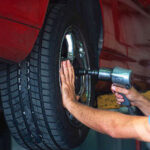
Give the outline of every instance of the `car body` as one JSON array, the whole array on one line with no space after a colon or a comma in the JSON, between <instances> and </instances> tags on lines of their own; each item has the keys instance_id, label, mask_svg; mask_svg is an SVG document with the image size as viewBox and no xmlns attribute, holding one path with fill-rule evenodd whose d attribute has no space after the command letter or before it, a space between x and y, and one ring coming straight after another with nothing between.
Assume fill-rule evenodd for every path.
<instances>
[{"instance_id":1,"label":"car body","mask_svg":"<svg viewBox=\"0 0 150 150\"><path fill-rule=\"evenodd\" d=\"M100 65L103 66L111 67L118 66L126 68L132 69L134 74L133 83L138 89L143 91L149 89L150 72L149 69L149 59L150 53L149 49L150 43L150 27L149 29L150 21L150 1L143 0L135 1L127 0L125 1L121 0L107 1L107 0L102 2L106 5L103 5L104 31L104 40L103 49L100 57Z\"/></svg>"},{"instance_id":2,"label":"car body","mask_svg":"<svg viewBox=\"0 0 150 150\"><path fill-rule=\"evenodd\" d=\"M134 80L135 86L141 90L148 89L150 82L150 71L149 66L150 62L149 58L150 54L150 27L149 29L150 21L150 0L134 0L136 1L129 0L123 1L125 0L99 0L99 5L101 9L102 22L101 23L103 29L101 33L100 44L100 58L98 52L97 55L99 58L99 66L110 67L118 66L126 68L132 69L134 73ZM0 10L0 58L4 60L15 62L19 62L25 59L31 51L35 42L44 22L48 6L51 1L45 0L21 0L23 1L17 0L12 1L10 0L1 1ZM108 87L100 82L97 86L97 91L102 89L107 91ZM86 8L86 1L84 5Z\"/></svg>"},{"instance_id":3,"label":"car body","mask_svg":"<svg viewBox=\"0 0 150 150\"><path fill-rule=\"evenodd\" d=\"M61 61L69 58L75 70L79 68L84 69L97 69L100 67L107 67L112 68L117 66L133 70L133 85L138 89L142 91L146 91L150 89L150 49L150 0L59 0L7 0L1 1L0 10L0 56L1 60L0 65L0 88L2 108L8 126L12 135L20 145L29 150L54 149L52 150L69 149L77 147L84 141L88 133L88 128L72 116L64 107L62 103L61 86L59 76L59 72ZM92 107L95 103L95 81L90 76L84 75L77 75L75 79L75 88L76 94L80 97L79 102ZM99 81L96 85L96 95L110 93L110 82Z\"/></svg>"},{"instance_id":4,"label":"car body","mask_svg":"<svg viewBox=\"0 0 150 150\"><path fill-rule=\"evenodd\" d=\"M35 0L27 1L21 1L17 0L13 1L9 0L7 1L2 1L0 7L0 30L1 34L0 39L0 45L1 49L0 54L1 58L2 58L16 62L18 62L22 60L29 54L32 49L39 32L43 24L43 23L47 9L48 4L48 0L43 0L33 1Z\"/></svg>"}]
</instances>

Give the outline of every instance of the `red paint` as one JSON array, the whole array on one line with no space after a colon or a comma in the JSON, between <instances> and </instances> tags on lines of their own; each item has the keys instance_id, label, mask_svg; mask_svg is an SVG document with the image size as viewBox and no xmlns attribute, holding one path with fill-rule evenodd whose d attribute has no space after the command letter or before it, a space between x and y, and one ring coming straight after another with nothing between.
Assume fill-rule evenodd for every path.
<instances>
[{"instance_id":1,"label":"red paint","mask_svg":"<svg viewBox=\"0 0 150 150\"><path fill-rule=\"evenodd\" d=\"M135 84L142 88L143 81L146 85L150 85L150 67L149 63L150 49L150 8L146 6L150 6L150 0L139 0L135 1L129 0L99 0L100 4L103 22L104 35L104 39L103 46L100 58L100 66L109 67L119 66L132 69L135 75ZM48 5L48 0L13 0L4 0L6 1L1 1L0 10L0 57L9 60L13 61L18 62L24 59L29 54L32 49L37 38L39 32L43 24Z\"/></svg>"},{"instance_id":2,"label":"red paint","mask_svg":"<svg viewBox=\"0 0 150 150\"><path fill-rule=\"evenodd\" d=\"M100 58L100 67L113 67L118 66L132 69L134 74L133 82L136 87L140 90L148 90L150 86L150 67L149 63L150 53L150 27L149 29L150 21L150 6L150 0L141 0L137 1L127 0L102 0L103 13L104 33L104 40L103 49ZM104 83L100 82L97 86L97 90L103 90L102 87L104 88Z\"/></svg>"},{"instance_id":3,"label":"red paint","mask_svg":"<svg viewBox=\"0 0 150 150\"><path fill-rule=\"evenodd\" d=\"M1 19L0 17L0 53L0 57L5 59L18 62L22 60L28 55L32 48L34 44L36 39L39 32L39 30L34 28L32 28L28 26L17 23L5 19Z\"/></svg>"},{"instance_id":4,"label":"red paint","mask_svg":"<svg viewBox=\"0 0 150 150\"><path fill-rule=\"evenodd\" d=\"M150 6L150 0L139 0L140 3L145 7L146 7Z\"/></svg>"},{"instance_id":5,"label":"red paint","mask_svg":"<svg viewBox=\"0 0 150 150\"><path fill-rule=\"evenodd\" d=\"M104 37L103 50L107 49L108 50L112 50L113 48L114 52L117 52L121 54L125 55L127 54L127 50L125 46L121 42L121 36L122 38L121 33L119 28L118 15L117 7L118 3L117 5L117 0L112 0L114 1L108 0L102 0L103 14L102 12L103 16L103 20L104 32Z\"/></svg>"},{"instance_id":6,"label":"red paint","mask_svg":"<svg viewBox=\"0 0 150 150\"><path fill-rule=\"evenodd\" d=\"M4 0L6 1L1 1L0 8L0 56L1 58L13 61L18 62L24 59L30 52L31 51L36 40L39 32L42 26L45 16L47 10L48 0L20 0Z\"/></svg>"},{"instance_id":7,"label":"red paint","mask_svg":"<svg viewBox=\"0 0 150 150\"><path fill-rule=\"evenodd\" d=\"M9 19L13 21L13 20L24 24L33 26L40 29L43 23L43 21L45 17L46 9L47 11L48 0L3 0L5 1L1 1L0 6L0 17L4 17Z\"/></svg>"},{"instance_id":8,"label":"red paint","mask_svg":"<svg viewBox=\"0 0 150 150\"><path fill-rule=\"evenodd\" d=\"M150 30L149 26L150 22L150 8L144 8L142 4L143 3L134 2L129 0L123 1L125 0L118 0L118 3L119 7L118 12L120 15L119 21L120 25L120 29L125 38L125 43L129 44L127 45L129 46L125 45L128 51L128 53L127 57L132 60L135 60L133 61L128 61L128 67L133 70L133 72L135 75L134 82L137 87L141 90L145 89L146 90L150 89L150 82L149 84L150 78L150 66L147 60L149 60L150 52Z\"/></svg>"}]
</instances>

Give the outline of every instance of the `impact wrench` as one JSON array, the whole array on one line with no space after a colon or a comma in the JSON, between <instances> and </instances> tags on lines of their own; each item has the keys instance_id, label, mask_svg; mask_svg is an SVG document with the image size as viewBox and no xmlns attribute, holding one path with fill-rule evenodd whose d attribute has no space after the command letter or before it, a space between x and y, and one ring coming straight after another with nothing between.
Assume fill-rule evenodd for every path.
<instances>
[{"instance_id":1,"label":"impact wrench","mask_svg":"<svg viewBox=\"0 0 150 150\"><path fill-rule=\"evenodd\" d=\"M110 68L101 68L98 70L84 70L80 69L76 71L76 75L89 75L93 77L97 77L98 80L107 81L111 81L114 85L128 89L130 89L132 85L131 86L131 82L132 70L125 69L118 67L116 67L112 69ZM124 100L125 101L121 104L128 107L128 110L130 114L134 115L134 113L129 100L128 99L124 94L120 94L123 96Z\"/></svg>"}]
</instances>

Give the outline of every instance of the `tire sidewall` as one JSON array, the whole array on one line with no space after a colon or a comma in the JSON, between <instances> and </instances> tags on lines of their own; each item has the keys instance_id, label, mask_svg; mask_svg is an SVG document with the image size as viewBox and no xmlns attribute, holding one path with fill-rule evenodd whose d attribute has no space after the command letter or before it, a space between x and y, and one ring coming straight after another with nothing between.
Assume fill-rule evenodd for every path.
<instances>
[{"instance_id":1,"label":"tire sidewall","mask_svg":"<svg viewBox=\"0 0 150 150\"><path fill-rule=\"evenodd\" d=\"M94 68L94 63L92 62L94 57L93 56L92 51L90 51L90 46L87 44L89 43L88 38L88 32L86 28L86 26L82 20L82 19L78 13L73 8L65 7L61 10L60 14L54 22L55 24L53 30L52 28L53 31L50 38L50 52L52 56L53 54L53 60L50 60L50 68L53 68L54 71L50 82L52 82L54 83L55 91L56 91L53 96L55 100L55 106L56 104L58 114L57 118L59 118L64 129L63 130L61 133L61 134L65 135L66 141L70 148L72 148L81 143L85 138L88 132L88 128L87 127L83 125L79 128L76 128L71 125L66 114L66 111L63 106L62 102L60 89L59 74L59 69L60 59L59 61L60 56L61 42L64 35L65 30L69 27L72 26L74 26L78 28L82 34L85 40L86 46L88 50L88 54L91 68ZM91 96L92 98L90 99L93 99L94 95L92 91ZM93 102L92 100L91 105ZM93 89L93 88L94 87L90 88ZM75 140L72 139L77 139Z\"/></svg>"}]
</instances>

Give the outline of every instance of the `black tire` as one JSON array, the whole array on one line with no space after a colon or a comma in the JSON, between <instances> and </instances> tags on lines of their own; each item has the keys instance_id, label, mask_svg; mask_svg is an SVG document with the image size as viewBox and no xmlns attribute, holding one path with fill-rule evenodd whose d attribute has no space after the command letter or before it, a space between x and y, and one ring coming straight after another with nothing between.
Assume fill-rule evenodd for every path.
<instances>
[{"instance_id":1,"label":"black tire","mask_svg":"<svg viewBox=\"0 0 150 150\"><path fill-rule=\"evenodd\" d=\"M0 111L0 148L3 150L11 150L11 136L9 130L5 121L3 113Z\"/></svg>"},{"instance_id":2,"label":"black tire","mask_svg":"<svg viewBox=\"0 0 150 150\"><path fill-rule=\"evenodd\" d=\"M62 40L64 33L68 27L75 27L77 32L81 35L85 49L86 55L85 57L89 57L89 64L90 68L94 68L93 54L88 44L88 37L86 27L78 14L74 9L69 6L62 4L60 4L53 7L47 17L45 23L41 32L30 55L22 62L18 64L9 65L7 64L1 64L0 69L0 83L2 103L6 120L12 135L16 140L19 144L28 149L33 150L46 150L51 149L55 150L66 149L70 149L75 147L82 143L86 136L88 132L88 128L83 125L77 121L64 109L62 103L60 90L59 73L60 59L62 58L60 50L62 47ZM92 90L90 96L90 102L88 102L88 105L92 105L94 95ZM94 89L92 81L88 80L90 82L91 90ZM72 121L69 117L73 118ZM87 104L87 101L83 102ZM82 62L78 62L79 64Z\"/></svg>"}]
</instances>

